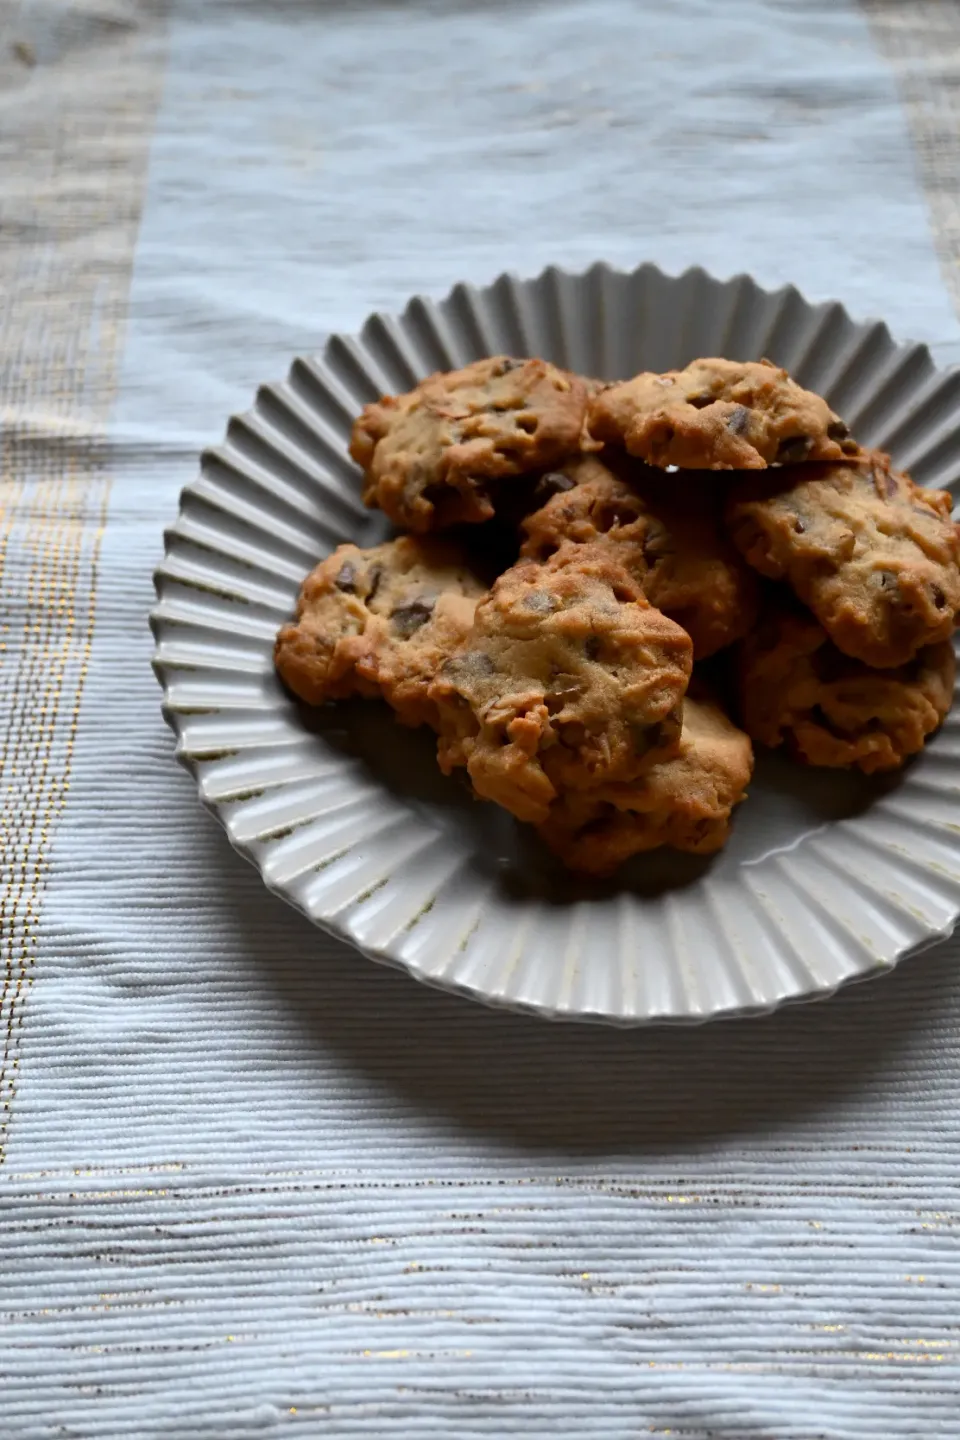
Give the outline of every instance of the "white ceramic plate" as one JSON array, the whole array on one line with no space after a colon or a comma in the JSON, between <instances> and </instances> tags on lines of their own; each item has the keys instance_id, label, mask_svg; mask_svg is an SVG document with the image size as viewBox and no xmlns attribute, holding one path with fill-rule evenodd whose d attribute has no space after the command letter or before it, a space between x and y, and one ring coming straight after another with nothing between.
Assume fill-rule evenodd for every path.
<instances>
[{"instance_id":1,"label":"white ceramic plate","mask_svg":"<svg viewBox=\"0 0 960 1440\"><path fill-rule=\"evenodd\" d=\"M492 353L536 355L604 379L680 366L694 356L771 357L828 399L864 443L885 448L923 484L948 487L960 473L960 371L938 372L925 346L896 344L880 322L856 323L839 304L810 305L793 287L768 294L745 276L721 283L697 268L673 279L648 264L629 275L599 264L580 276L551 268L530 282L504 275L486 290L460 285L441 303L416 298L399 317L374 315L357 337L332 336L318 358L295 359L286 382L263 386L251 411L230 420L223 445L203 455L199 476L185 491L156 579L155 664L179 758L196 777L201 798L270 889L371 958L403 967L418 979L486 1002L547 1016L626 1024L692 1021L766 1011L786 1002L825 996L847 982L880 972L952 932L960 912L960 721L953 715L927 750L899 776L879 782L837 772L801 770L776 756L760 757L749 800L738 812L731 844L711 862L662 851L637 860L610 883L577 882L546 854L530 832L438 773L430 734L403 730L378 705L359 701L305 717L282 691L271 667L274 632L292 610L301 580L318 558L345 539L372 544L386 532L382 519L360 505L357 472L346 452L351 422L365 401L408 388L425 374Z\"/></svg>"}]
</instances>

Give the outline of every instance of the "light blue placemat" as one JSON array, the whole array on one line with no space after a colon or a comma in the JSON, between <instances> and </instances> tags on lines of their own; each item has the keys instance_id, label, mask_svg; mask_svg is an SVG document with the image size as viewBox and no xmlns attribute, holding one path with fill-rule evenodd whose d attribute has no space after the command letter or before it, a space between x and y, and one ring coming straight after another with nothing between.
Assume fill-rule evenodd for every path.
<instances>
[{"instance_id":1,"label":"light blue placemat","mask_svg":"<svg viewBox=\"0 0 960 1440\"><path fill-rule=\"evenodd\" d=\"M427 992L335 945L267 895L199 808L161 722L146 627L151 569L200 445L218 440L226 415L324 335L420 292L558 261L741 271L887 319L897 336L926 339L944 363L960 356L960 331L950 297L951 212L928 135L960 155L950 117L960 21L953 7L753 0L340 3L65 2L12 6L0 24L0 273L7 295L0 350L5 512L0 522L0 818L4 838L0 986L0 1436L332 1436L678 1435L688 1440L862 1440L958 1434L960 992L954 944L822 1007L696 1032L615 1033L536 1025Z\"/></svg>"}]
</instances>

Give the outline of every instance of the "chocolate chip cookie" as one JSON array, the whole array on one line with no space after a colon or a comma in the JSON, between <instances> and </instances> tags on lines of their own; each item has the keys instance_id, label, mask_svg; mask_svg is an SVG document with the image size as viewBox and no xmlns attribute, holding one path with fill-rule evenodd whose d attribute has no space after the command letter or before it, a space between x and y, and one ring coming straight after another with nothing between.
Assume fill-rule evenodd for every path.
<instances>
[{"instance_id":1,"label":"chocolate chip cookie","mask_svg":"<svg viewBox=\"0 0 960 1440\"><path fill-rule=\"evenodd\" d=\"M344 544L317 566L304 582L298 602L296 622L281 629L275 645L275 663L280 676L294 693L313 706L354 695L383 696L406 725L434 724L436 712L427 695L428 684L444 660L462 643L472 626L476 605L485 588L458 547L438 540L402 537L368 550Z\"/></svg>"},{"instance_id":2,"label":"chocolate chip cookie","mask_svg":"<svg viewBox=\"0 0 960 1440\"><path fill-rule=\"evenodd\" d=\"M951 642L944 641L921 650L908 664L878 671L840 652L813 616L785 610L768 614L758 629L742 643L739 659L739 682L742 724L753 740L773 748L785 744L794 756L813 766L858 768L867 773L899 768L907 758L921 750L928 736L938 728L952 703L956 659Z\"/></svg>"},{"instance_id":3,"label":"chocolate chip cookie","mask_svg":"<svg viewBox=\"0 0 960 1440\"><path fill-rule=\"evenodd\" d=\"M483 522L493 517L497 492L512 478L559 463L580 448L588 393L587 382L542 360L516 360L501 356L478 361L460 370L431 376L406 395L388 396L366 407L354 426L349 452L364 469L364 502L382 509L398 526L422 533L457 524Z\"/></svg>"},{"instance_id":4,"label":"chocolate chip cookie","mask_svg":"<svg viewBox=\"0 0 960 1440\"><path fill-rule=\"evenodd\" d=\"M428 694L440 713L439 762L445 773L465 764L477 794L500 804L521 819L543 824L560 790L588 788L609 780L632 781L656 760L675 752L680 736L682 703L693 661L688 634L650 605L637 584L603 547L569 545L542 564L524 560L502 575L477 609L474 627L461 652L444 663Z\"/></svg>"},{"instance_id":5,"label":"chocolate chip cookie","mask_svg":"<svg viewBox=\"0 0 960 1440\"><path fill-rule=\"evenodd\" d=\"M554 803L540 832L547 845L569 868L595 875L609 874L633 855L663 846L702 855L714 853L727 842L733 808L744 799L754 763L750 739L730 721L719 706L702 691L686 697L679 753L654 765L633 784L608 784L591 791L566 791Z\"/></svg>"},{"instance_id":6,"label":"chocolate chip cookie","mask_svg":"<svg viewBox=\"0 0 960 1440\"><path fill-rule=\"evenodd\" d=\"M761 469L773 464L838 459L860 451L845 425L820 396L801 388L786 372L768 361L742 362L713 358L696 360L684 369L661 374L645 372L628 381L611 385L592 399L588 411L588 432L598 441L625 446L629 453L653 465L697 469Z\"/></svg>"},{"instance_id":7,"label":"chocolate chip cookie","mask_svg":"<svg viewBox=\"0 0 960 1440\"><path fill-rule=\"evenodd\" d=\"M541 478L539 492L552 491L546 503L523 521L522 556L544 561L566 543L605 544L641 586L650 603L683 627L692 638L695 660L702 660L748 633L755 621L758 602L758 584L721 531L717 488L701 476L685 476L681 485L666 485L658 472L637 463L630 470L629 483L594 456L580 456Z\"/></svg>"},{"instance_id":8,"label":"chocolate chip cookie","mask_svg":"<svg viewBox=\"0 0 960 1440\"><path fill-rule=\"evenodd\" d=\"M745 479L731 488L726 517L733 540L748 562L764 576L785 580L813 611L839 650L872 666L893 667L907 663L918 650L950 637L960 605L960 538L951 518L951 497L945 492L921 489L907 475L894 472L886 455L871 455L861 463L786 468L768 476Z\"/></svg>"}]
</instances>

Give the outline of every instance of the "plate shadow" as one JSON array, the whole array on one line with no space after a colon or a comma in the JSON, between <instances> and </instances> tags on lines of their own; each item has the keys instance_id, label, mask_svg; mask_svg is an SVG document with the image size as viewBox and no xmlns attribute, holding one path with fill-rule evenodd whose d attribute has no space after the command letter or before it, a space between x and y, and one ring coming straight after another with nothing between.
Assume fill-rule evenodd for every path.
<instances>
[{"instance_id":1,"label":"plate shadow","mask_svg":"<svg viewBox=\"0 0 960 1440\"><path fill-rule=\"evenodd\" d=\"M365 959L345 944L325 935L250 879L248 868L213 824L193 827L198 862L218 876L210 901L220 909L218 924L238 957L275 990L317 1053L318 1068L333 1058L389 1093L401 1125L426 1116L523 1156L532 1152L585 1157L685 1154L721 1140L821 1122L825 1111L850 1115L877 1102L878 1091L897 1083L897 1058L930 1045L932 1028L955 1025L960 1007L960 977L950 942L908 962L881 982L855 986L824 1002L788 1008L770 1016L689 1028L657 1027L628 1030L571 1023L552 1023L493 1010L424 986Z\"/></svg>"}]
</instances>

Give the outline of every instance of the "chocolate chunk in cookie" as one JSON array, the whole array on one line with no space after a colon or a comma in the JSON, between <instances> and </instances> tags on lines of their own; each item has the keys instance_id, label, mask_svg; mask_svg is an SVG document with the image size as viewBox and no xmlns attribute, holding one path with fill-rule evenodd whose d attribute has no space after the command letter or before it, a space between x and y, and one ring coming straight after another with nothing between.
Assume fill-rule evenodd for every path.
<instances>
[{"instance_id":1,"label":"chocolate chunk in cookie","mask_svg":"<svg viewBox=\"0 0 960 1440\"><path fill-rule=\"evenodd\" d=\"M725 517L733 540L750 565L769 578L786 579L800 599L811 608L839 650L874 666L891 667L907 663L918 650L950 637L960 605L960 538L950 517L952 500L946 492L921 489L907 476L893 471L887 456L872 455L861 463L794 467L737 482L730 493Z\"/></svg>"},{"instance_id":2,"label":"chocolate chunk in cookie","mask_svg":"<svg viewBox=\"0 0 960 1440\"><path fill-rule=\"evenodd\" d=\"M542 565L524 560L500 577L489 596L478 605L474 627L461 652L443 666L428 694L440 711L439 763L446 773L465 764L477 794L501 804L519 818L542 824L560 789L587 788L606 781L634 779L658 758L673 753L679 741L682 702L692 666L691 643L685 632L648 603L641 590L604 547L570 545Z\"/></svg>"},{"instance_id":3,"label":"chocolate chunk in cookie","mask_svg":"<svg viewBox=\"0 0 960 1440\"><path fill-rule=\"evenodd\" d=\"M629 453L654 465L698 469L758 469L780 463L837 459L860 452L844 424L821 397L800 387L786 372L768 361L737 362L724 359L698 359L682 370L658 374L650 372L607 388L590 400L587 429L596 440L624 446Z\"/></svg>"},{"instance_id":4,"label":"chocolate chunk in cookie","mask_svg":"<svg viewBox=\"0 0 960 1440\"><path fill-rule=\"evenodd\" d=\"M746 634L755 622L758 599L758 584L721 531L717 488L701 476L688 475L678 484L665 485L659 473L637 463L631 468L628 482L594 457L588 456L569 461L561 471L544 477L553 489L545 504L524 520L522 556L544 561L565 543L604 544L640 585L651 604L682 626L692 638L695 659L702 660Z\"/></svg>"},{"instance_id":5,"label":"chocolate chunk in cookie","mask_svg":"<svg viewBox=\"0 0 960 1440\"><path fill-rule=\"evenodd\" d=\"M717 852L728 839L732 810L744 799L754 763L750 738L735 726L712 699L702 692L689 694L685 700L682 735L678 754L654 765L633 784L608 784L591 791L565 791L554 803L540 832L549 848L571 869L595 875L609 874L633 855L663 846L702 855Z\"/></svg>"},{"instance_id":6,"label":"chocolate chunk in cookie","mask_svg":"<svg viewBox=\"0 0 960 1440\"><path fill-rule=\"evenodd\" d=\"M353 545L342 545L306 578L299 598L296 623L283 627L274 648L277 671L292 691L312 706L354 695L383 696L405 724L435 724L436 713L426 691L436 671L471 630L477 601L485 589L459 548L439 540L402 537L365 551Z\"/></svg>"},{"instance_id":7,"label":"chocolate chunk in cookie","mask_svg":"<svg viewBox=\"0 0 960 1440\"><path fill-rule=\"evenodd\" d=\"M383 510L398 526L425 533L456 524L488 521L494 514L497 492L513 478L557 464L580 448L588 393L586 382L541 360L520 361L497 357L479 361L460 370L433 375L407 394L387 397L366 407L354 426L349 452L365 471L364 502Z\"/></svg>"},{"instance_id":8,"label":"chocolate chunk in cookie","mask_svg":"<svg viewBox=\"0 0 960 1440\"><path fill-rule=\"evenodd\" d=\"M740 648L739 679L742 724L753 740L773 748L784 744L796 758L816 767L856 767L868 773L899 768L909 756L921 751L927 737L938 728L952 703L955 669L954 647L947 641L922 649L909 663L895 669L875 670L839 652L812 615L783 611L770 613Z\"/></svg>"}]
</instances>

